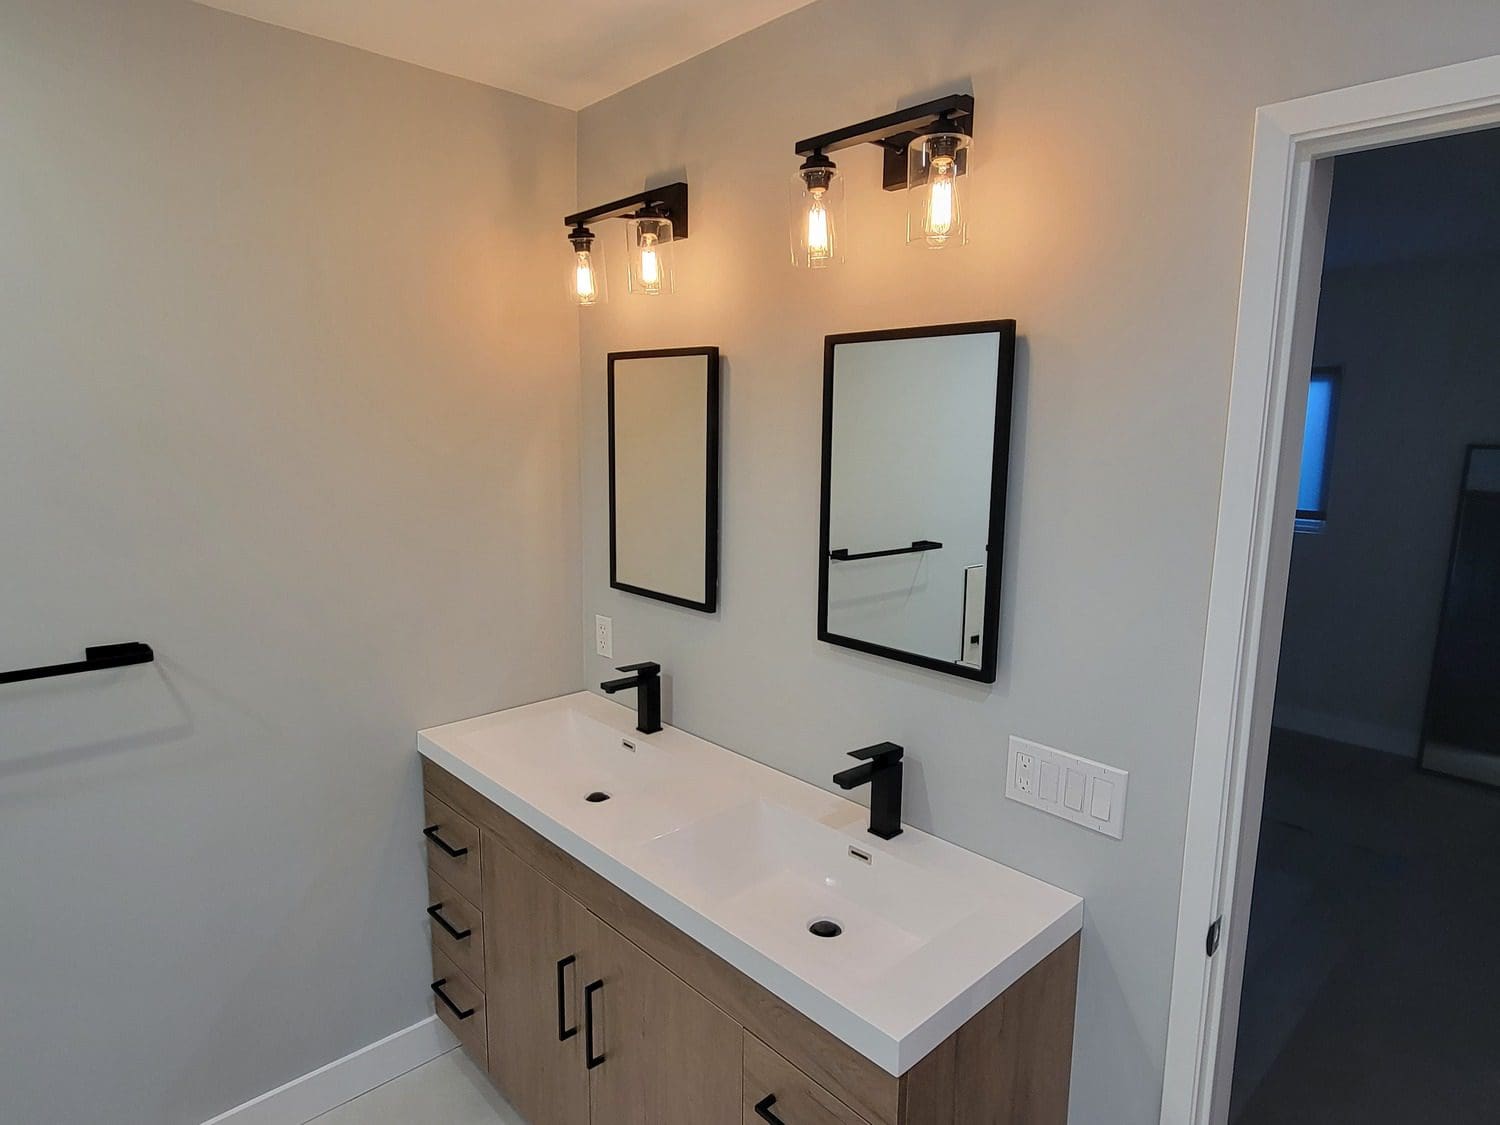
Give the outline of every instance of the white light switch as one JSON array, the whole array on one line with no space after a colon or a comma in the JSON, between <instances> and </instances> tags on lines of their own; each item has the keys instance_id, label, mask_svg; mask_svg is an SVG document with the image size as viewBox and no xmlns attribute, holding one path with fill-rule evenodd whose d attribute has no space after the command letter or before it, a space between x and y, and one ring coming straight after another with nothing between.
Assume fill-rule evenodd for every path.
<instances>
[{"instance_id":1,"label":"white light switch","mask_svg":"<svg viewBox=\"0 0 1500 1125\"><path fill-rule=\"evenodd\" d=\"M1107 822L1110 818L1113 790L1112 784L1104 778L1100 777L1094 779L1090 802L1090 814L1093 818Z\"/></svg>"},{"instance_id":2,"label":"white light switch","mask_svg":"<svg viewBox=\"0 0 1500 1125\"><path fill-rule=\"evenodd\" d=\"M1066 770L1066 778L1064 790L1064 803L1067 808L1076 811L1082 811L1085 782L1084 775L1075 770L1070 769Z\"/></svg>"},{"instance_id":3,"label":"white light switch","mask_svg":"<svg viewBox=\"0 0 1500 1125\"><path fill-rule=\"evenodd\" d=\"M1122 838L1128 774L1113 767L1013 736L1009 744L1006 797L1117 839Z\"/></svg>"},{"instance_id":4,"label":"white light switch","mask_svg":"<svg viewBox=\"0 0 1500 1125\"><path fill-rule=\"evenodd\" d=\"M1059 796L1059 788L1060 772L1059 768L1055 763L1048 761L1043 761L1040 766L1040 785L1038 793L1039 798L1044 802L1057 803Z\"/></svg>"}]
</instances>

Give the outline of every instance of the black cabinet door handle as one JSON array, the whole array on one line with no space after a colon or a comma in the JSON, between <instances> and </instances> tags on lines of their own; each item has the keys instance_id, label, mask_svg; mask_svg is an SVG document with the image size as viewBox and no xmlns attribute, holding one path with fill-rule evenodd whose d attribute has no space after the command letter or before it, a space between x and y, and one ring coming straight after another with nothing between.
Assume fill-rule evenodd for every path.
<instances>
[{"instance_id":1,"label":"black cabinet door handle","mask_svg":"<svg viewBox=\"0 0 1500 1125\"><path fill-rule=\"evenodd\" d=\"M775 1103L777 1098L773 1095L768 1095L754 1106L755 1113L771 1125L786 1125L783 1121L770 1110Z\"/></svg>"},{"instance_id":2,"label":"black cabinet door handle","mask_svg":"<svg viewBox=\"0 0 1500 1125\"><path fill-rule=\"evenodd\" d=\"M586 1068L591 1070L605 1062L605 1054L594 1054L594 995L602 989L604 982L601 978L586 986L584 992L585 1018L585 1046Z\"/></svg>"},{"instance_id":3,"label":"black cabinet door handle","mask_svg":"<svg viewBox=\"0 0 1500 1125\"><path fill-rule=\"evenodd\" d=\"M465 1020L475 1015L475 1009L462 1009L443 991L448 979L444 978L432 983L431 989L456 1016L460 1020Z\"/></svg>"},{"instance_id":4,"label":"black cabinet door handle","mask_svg":"<svg viewBox=\"0 0 1500 1125\"><path fill-rule=\"evenodd\" d=\"M558 1038L560 1042L576 1036L579 1030L576 1024L569 1029L566 1019L566 992L565 979L566 969L576 962L576 956L570 955L556 962L558 1026Z\"/></svg>"},{"instance_id":5,"label":"black cabinet door handle","mask_svg":"<svg viewBox=\"0 0 1500 1125\"><path fill-rule=\"evenodd\" d=\"M440 825L431 825L423 829L423 834L445 852L449 857L458 858L468 854L469 849L466 847L454 848L437 835Z\"/></svg>"},{"instance_id":6,"label":"black cabinet door handle","mask_svg":"<svg viewBox=\"0 0 1500 1125\"><path fill-rule=\"evenodd\" d=\"M427 908L427 913L435 921L455 940L463 940L469 938L473 932L469 927L459 931L442 915L441 910L443 904L439 902Z\"/></svg>"}]
</instances>

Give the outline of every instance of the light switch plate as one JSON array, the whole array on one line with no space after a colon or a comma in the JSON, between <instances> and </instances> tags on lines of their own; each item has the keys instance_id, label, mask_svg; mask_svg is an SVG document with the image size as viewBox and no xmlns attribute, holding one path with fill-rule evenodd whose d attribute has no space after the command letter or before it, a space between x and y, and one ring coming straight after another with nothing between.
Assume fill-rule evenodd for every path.
<instances>
[{"instance_id":1,"label":"light switch plate","mask_svg":"<svg viewBox=\"0 0 1500 1125\"><path fill-rule=\"evenodd\" d=\"M1128 773L1110 766L1020 738L1010 737L1006 784L1006 797L1117 839L1122 838Z\"/></svg>"},{"instance_id":2,"label":"light switch plate","mask_svg":"<svg viewBox=\"0 0 1500 1125\"><path fill-rule=\"evenodd\" d=\"M596 630L596 655L608 658L613 658L612 634L612 618L597 614L595 618Z\"/></svg>"}]
</instances>

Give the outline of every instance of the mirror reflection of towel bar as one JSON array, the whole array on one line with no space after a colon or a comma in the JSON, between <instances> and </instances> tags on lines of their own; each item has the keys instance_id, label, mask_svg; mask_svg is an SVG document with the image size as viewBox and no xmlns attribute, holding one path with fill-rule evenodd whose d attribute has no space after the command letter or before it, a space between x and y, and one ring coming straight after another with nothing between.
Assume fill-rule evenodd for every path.
<instances>
[{"instance_id":1,"label":"mirror reflection of towel bar","mask_svg":"<svg viewBox=\"0 0 1500 1125\"><path fill-rule=\"evenodd\" d=\"M913 541L908 547L853 553L845 548L831 549L828 557L833 561L842 562L923 552L942 548L943 543L935 541L923 539Z\"/></svg>"}]
</instances>

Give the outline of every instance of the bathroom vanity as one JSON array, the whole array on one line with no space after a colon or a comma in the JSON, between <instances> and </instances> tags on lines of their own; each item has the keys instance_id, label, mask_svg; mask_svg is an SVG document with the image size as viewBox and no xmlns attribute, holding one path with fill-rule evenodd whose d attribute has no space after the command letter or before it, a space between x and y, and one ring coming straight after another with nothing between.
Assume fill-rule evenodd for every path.
<instances>
[{"instance_id":1,"label":"bathroom vanity","mask_svg":"<svg viewBox=\"0 0 1500 1125\"><path fill-rule=\"evenodd\" d=\"M1000 1125L1060 1125L1066 1120L1082 901L1076 897L911 828L888 842L867 833L865 808L671 727L646 736L634 730L635 712L586 692L421 732L436 1012L531 1125Z\"/></svg>"}]
</instances>

